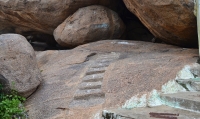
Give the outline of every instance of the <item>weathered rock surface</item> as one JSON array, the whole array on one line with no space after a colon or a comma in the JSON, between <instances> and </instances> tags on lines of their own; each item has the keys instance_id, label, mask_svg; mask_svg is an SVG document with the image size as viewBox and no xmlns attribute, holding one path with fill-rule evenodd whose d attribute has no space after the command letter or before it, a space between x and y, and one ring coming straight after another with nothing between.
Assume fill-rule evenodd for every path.
<instances>
[{"instance_id":1,"label":"weathered rock surface","mask_svg":"<svg viewBox=\"0 0 200 119\"><path fill-rule=\"evenodd\" d=\"M150 116L150 113L158 113L163 114L161 113L174 114L172 115L164 115L165 117L162 118L166 118L183 119L199 119L200 114L197 112L192 112L180 109L175 109L171 107L163 106L156 106L158 107L148 108L150 107L144 108L136 108L131 110L121 109L114 109L104 110L103 114L104 118L105 119L120 119L118 118L127 119L154 119L158 118L159 119L163 119L156 117L160 114L152 116ZM159 115L162 116L164 116L163 115Z\"/></svg>"},{"instance_id":2,"label":"weathered rock surface","mask_svg":"<svg viewBox=\"0 0 200 119\"><path fill-rule=\"evenodd\" d=\"M60 24L70 15L80 8L83 7L91 5L96 5L94 4L101 5L110 6L114 5L112 1L113 0L58 0L22 0L0 0L0 33L16 32L17 33L24 34L37 31L38 32L43 33L52 34L54 29Z\"/></svg>"},{"instance_id":3,"label":"weathered rock surface","mask_svg":"<svg viewBox=\"0 0 200 119\"><path fill-rule=\"evenodd\" d=\"M180 1L182 0L167 0L161 1L153 0L123 0L129 10L136 15L149 30L158 38L162 39L164 42L169 43L176 45L187 47L193 46L197 46L197 30L196 17L195 17L193 12L194 6L194 0Z\"/></svg>"},{"instance_id":4,"label":"weathered rock surface","mask_svg":"<svg viewBox=\"0 0 200 119\"><path fill-rule=\"evenodd\" d=\"M39 69L37 65L36 58L34 51L32 47L23 36L15 34L2 34L4 35L0 35L0 74L6 78L9 82L10 88L11 88L19 92L20 95L27 97L34 92L40 83L41 81L41 74Z\"/></svg>"},{"instance_id":5,"label":"weathered rock surface","mask_svg":"<svg viewBox=\"0 0 200 119\"><path fill-rule=\"evenodd\" d=\"M93 119L97 119L101 114L103 108L116 108L122 105L133 96L151 91L154 89L160 89L163 84L176 77L177 72L182 69L184 65L193 63L197 61L198 51L197 49L185 49L168 45L143 42L139 42L109 40L105 41L101 41L83 45L71 50L61 51L53 51L37 52L37 57L40 70L42 70L42 76L44 80L38 90L26 101L26 107L29 111L30 118L37 119Z\"/></svg>"},{"instance_id":6,"label":"weathered rock surface","mask_svg":"<svg viewBox=\"0 0 200 119\"><path fill-rule=\"evenodd\" d=\"M80 45L86 43L100 40L113 39L120 38L120 37L123 33L125 29L125 27L122 21L117 14L113 11L105 7L101 6L93 5L94 6L90 6L79 9L79 10L69 17L61 24L55 29L54 34L55 40L61 45L67 47L72 47Z\"/></svg>"}]
</instances>

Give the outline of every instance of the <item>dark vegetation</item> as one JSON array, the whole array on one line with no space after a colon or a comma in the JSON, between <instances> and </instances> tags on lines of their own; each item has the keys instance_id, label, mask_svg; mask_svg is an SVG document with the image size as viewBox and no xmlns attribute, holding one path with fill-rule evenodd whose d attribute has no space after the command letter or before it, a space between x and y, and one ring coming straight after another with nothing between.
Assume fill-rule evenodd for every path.
<instances>
[{"instance_id":1,"label":"dark vegetation","mask_svg":"<svg viewBox=\"0 0 200 119\"><path fill-rule=\"evenodd\" d=\"M5 89L5 85L4 85L0 83L0 119L23 119L27 118L23 104L23 103L25 100L25 98L18 95L18 93L14 90L12 90L5 92L4 87Z\"/></svg>"}]
</instances>

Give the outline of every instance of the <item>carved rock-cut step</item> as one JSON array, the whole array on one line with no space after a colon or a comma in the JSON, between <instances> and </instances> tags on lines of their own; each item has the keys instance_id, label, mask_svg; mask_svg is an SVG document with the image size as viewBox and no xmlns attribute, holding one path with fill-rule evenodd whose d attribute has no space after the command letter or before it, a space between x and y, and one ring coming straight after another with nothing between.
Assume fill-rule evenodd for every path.
<instances>
[{"instance_id":1,"label":"carved rock-cut step","mask_svg":"<svg viewBox=\"0 0 200 119\"><path fill-rule=\"evenodd\" d=\"M103 55L99 57L103 58L117 58L119 56L115 55Z\"/></svg>"},{"instance_id":2,"label":"carved rock-cut step","mask_svg":"<svg viewBox=\"0 0 200 119\"><path fill-rule=\"evenodd\" d=\"M93 106L104 103L105 99L104 97L96 97L86 100L74 100L70 103L69 107L71 108L80 107L86 107Z\"/></svg>"},{"instance_id":3,"label":"carved rock-cut step","mask_svg":"<svg viewBox=\"0 0 200 119\"><path fill-rule=\"evenodd\" d=\"M100 60L101 58L104 59L102 58L107 59L115 59L119 58L119 54L109 54L107 55L103 55L99 56Z\"/></svg>"},{"instance_id":4,"label":"carved rock-cut step","mask_svg":"<svg viewBox=\"0 0 200 119\"><path fill-rule=\"evenodd\" d=\"M104 73L102 73L98 74L88 75L83 78L83 82L93 82L102 81L103 79Z\"/></svg>"},{"instance_id":5,"label":"carved rock-cut step","mask_svg":"<svg viewBox=\"0 0 200 119\"><path fill-rule=\"evenodd\" d=\"M79 87L80 90L91 89L97 89L101 88L102 82L98 81L99 82L82 82L80 86Z\"/></svg>"},{"instance_id":6,"label":"carved rock-cut step","mask_svg":"<svg viewBox=\"0 0 200 119\"><path fill-rule=\"evenodd\" d=\"M86 71L86 75L98 74L99 73L104 73L106 69L106 67L101 67L103 68L89 68L87 72Z\"/></svg>"},{"instance_id":7,"label":"carved rock-cut step","mask_svg":"<svg viewBox=\"0 0 200 119\"><path fill-rule=\"evenodd\" d=\"M91 68L95 68L108 67L109 65L109 63L96 63L92 65L91 64Z\"/></svg>"},{"instance_id":8,"label":"carved rock-cut step","mask_svg":"<svg viewBox=\"0 0 200 119\"><path fill-rule=\"evenodd\" d=\"M119 54L113 53L109 54L99 56L102 58L118 58L119 56Z\"/></svg>"},{"instance_id":9,"label":"carved rock-cut step","mask_svg":"<svg viewBox=\"0 0 200 119\"><path fill-rule=\"evenodd\" d=\"M99 63L109 63L114 60L116 59L97 59L96 61Z\"/></svg>"},{"instance_id":10,"label":"carved rock-cut step","mask_svg":"<svg viewBox=\"0 0 200 119\"><path fill-rule=\"evenodd\" d=\"M102 60L105 59L115 59L119 57L113 56L114 57L104 56L102 57L101 55L98 59Z\"/></svg>"},{"instance_id":11,"label":"carved rock-cut step","mask_svg":"<svg viewBox=\"0 0 200 119\"><path fill-rule=\"evenodd\" d=\"M162 94L161 97L162 100L164 105L170 106L175 108L179 108L192 111L196 112L200 112L200 92L178 92L180 93L170 94Z\"/></svg>"},{"instance_id":12,"label":"carved rock-cut step","mask_svg":"<svg viewBox=\"0 0 200 119\"><path fill-rule=\"evenodd\" d=\"M87 100L91 98L100 97L105 97L105 93L103 93L101 89L92 89L88 90L78 90L75 95L74 98L76 100Z\"/></svg>"}]
</instances>

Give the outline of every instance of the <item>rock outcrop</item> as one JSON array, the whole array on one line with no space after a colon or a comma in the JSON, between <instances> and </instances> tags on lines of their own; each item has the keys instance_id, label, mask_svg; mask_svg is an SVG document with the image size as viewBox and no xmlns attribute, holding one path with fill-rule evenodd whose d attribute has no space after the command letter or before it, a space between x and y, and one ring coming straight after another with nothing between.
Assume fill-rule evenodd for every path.
<instances>
[{"instance_id":1,"label":"rock outcrop","mask_svg":"<svg viewBox=\"0 0 200 119\"><path fill-rule=\"evenodd\" d=\"M193 46L197 46L197 30L196 17L195 17L193 12L194 8L194 0L180 1L182 0L167 0L161 1L153 0L123 0L128 9L137 16L148 29L153 33L155 37L162 39L164 42L176 45L187 47Z\"/></svg>"},{"instance_id":2,"label":"rock outcrop","mask_svg":"<svg viewBox=\"0 0 200 119\"><path fill-rule=\"evenodd\" d=\"M185 65L193 63L197 61L198 51L197 49L185 49L169 45L135 41L109 40L104 41L100 41L79 46L77 48L70 50L37 52L36 54L39 67L42 72L42 76L44 80L36 92L27 100L26 105L30 118L37 119L97 119L102 113L102 109L107 108L117 108L122 105L133 96L149 92L155 89L159 90L163 84L167 83L168 81L176 78L176 75Z\"/></svg>"},{"instance_id":3,"label":"rock outcrop","mask_svg":"<svg viewBox=\"0 0 200 119\"><path fill-rule=\"evenodd\" d=\"M8 80L10 88L16 90L21 95L25 97L27 97L34 92L40 83L41 81L41 74L39 69L37 65L35 53L32 47L23 36L15 34L2 34L4 35L0 35L0 74L6 78Z\"/></svg>"},{"instance_id":4,"label":"rock outcrop","mask_svg":"<svg viewBox=\"0 0 200 119\"><path fill-rule=\"evenodd\" d=\"M49 34L52 34L54 29L60 24L69 16L75 12L77 10L82 7L85 7L91 5L99 5L112 6L114 5L112 1L113 0L58 0L8 0L0 0L0 33L5 33L14 32L22 34L26 34L32 32L37 32Z\"/></svg>"},{"instance_id":5,"label":"rock outcrop","mask_svg":"<svg viewBox=\"0 0 200 119\"><path fill-rule=\"evenodd\" d=\"M125 29L125 27L122 21L117 14L113 11L105 7L101 6L93 5L94 6L90 6L79 9L79 10L69 17L60 25L55 29L54 34L55 40L62 46L68 47L72 47L80 45L85 43L97 41L99 40L114 39L120 38L120 37L123 33Z\"/></svg>"}]
</instances>

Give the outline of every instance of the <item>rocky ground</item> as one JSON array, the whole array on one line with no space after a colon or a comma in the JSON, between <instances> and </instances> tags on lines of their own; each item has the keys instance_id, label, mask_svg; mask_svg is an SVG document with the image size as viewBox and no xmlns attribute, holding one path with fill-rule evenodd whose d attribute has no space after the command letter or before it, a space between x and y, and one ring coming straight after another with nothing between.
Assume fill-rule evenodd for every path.
<instances>
[{"instance_id":1,"label":"rocky ground","mask_svg":"<svg viewBox=\"0 0 200 119\"><path fill-rule=\"evenodd\" d=\"M58 50L50 51L37 51L36 54L38 64L42 75L43 81L35 93L29 97L26 103L26 108L31 119L85 119L101 117L102 110L106 108L116 108L120 107L133 96L139 94L143 94L152 91L153 89L160 90L162 85L173 79L175 79L177 74L185 65L194 63L197 61L198 51L197 49L187 49L169 45L145 42L135 41L113 40L106 40L83 45L70 50L56 51Z\"/></svg>"},{"instance_id":2,"label":"rocky ground","mask_svg":"<svg viewBox=\"0 0 200 119\"><path fill-rule=\"evenodd\" d=\"M151 97L151 93L165 93L181 91L199 91L199 83L191 80L200 77L200 67L197 61L199 57L198 49L191 49L197 47L198 42L196 18L194 14L195 0L167 0L163 1L151 0L59 0L0 0L0 83L7 86L6 89L14 89L21 95L27 97L25 105L30 119L98 119L102 118L102 110L110 108L132 108L140 106L146 107L150 106L146 98ZM163 44L168 43L173 45ZM151 100L156 101L156 99Z\"/></svg>"}]
</instances>

